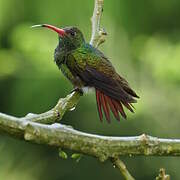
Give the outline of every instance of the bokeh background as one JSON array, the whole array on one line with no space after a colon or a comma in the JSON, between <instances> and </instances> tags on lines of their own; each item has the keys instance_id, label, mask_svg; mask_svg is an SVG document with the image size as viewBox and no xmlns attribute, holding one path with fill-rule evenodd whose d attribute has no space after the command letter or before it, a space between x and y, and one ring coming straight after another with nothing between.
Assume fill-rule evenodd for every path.
<instances>
[{"instance_id":1,"label":"bokeh background","mask_svg":"<svg viewBox=\"0 0 180 180\"><path fill-rule=\"evenodd\" d=\"M128 80L131 85L137 92L141 98L136 106L136 113L132 114L128 112L128 118L126 121L122 119L120 123L113 119L110 125L105 122L100 123L96 109L95 97L94 93L82 97L79 104L73 112L66 113L61 123L70 125L79 130L91 133L95 133L103 135L125 136L138 135L145 133L155 136L170 138L180 138L179 120L180 114L180 14L180 0L140 0L136 1L126 0L115 0L111 1L105 0L104 11L102 19L102 24L108 33L107 41L100 48L110 59L115 66L117 71ZM31 25L42 23L48 23L62 27L72 25L78 26L83 32L88 42L91 34L91 27L90 18L92 15L94 4L94 0L55 0L51 1L45 0L0 0L0 112L6 113L20 117L25 115L30 112L35 113L40 113L49 109L55 105L59 98L68 94L72 88L71 84L65 79L56 66L53 61L53 56L54 50L57 44L57 34L45 29L30 29ZM68 152L69 156L68 160L64 160L59 158L57 149L50 148L45 146L37 145L14 139L0 134L0 179L15 180L37 180L42 179L47 180L76 179L118 179L122 178L118 170L114 169L109 161L102 164L95 158L84 156L78 164L70 158L72 152ZM180 160L178 157L142 157L122 157L128 168L135 178L145 180L154 179L158 173L159 168L164 167L174 180L180 178L180 170L179 172Z\"/></svg>"}]
</instances>

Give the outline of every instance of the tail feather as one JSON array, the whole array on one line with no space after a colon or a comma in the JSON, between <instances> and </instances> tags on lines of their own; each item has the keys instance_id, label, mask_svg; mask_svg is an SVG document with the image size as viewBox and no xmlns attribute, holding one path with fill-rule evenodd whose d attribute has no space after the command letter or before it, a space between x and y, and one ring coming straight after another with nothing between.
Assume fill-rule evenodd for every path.
<instances>
[{"instance_id":1,"label":"tail feather","mask_svg":"<svg viewBox=\"0 0 180 180\"><path fill-rule=\"evenodd\" d=\"M116 99L111 98L111 97L106 95L102 92L96 89L96 98L98 111L100 120L102 121L103 117L103 111L108 123L110 123L110 110L111 110L115 118L119 121L120 119L119 113L120 113L122 117L126 119L126 117L127 117L123 107L124 106L129 110L132 112L134 112L133 109L134 108L132 104L129 102L125 102L119 101Z\"/></svg>"},{"instance_id":2,"label":"tail feather","mask_svg":"<svg viewBox=\"0 0 180 180\"><path fill-rule=\"evenodd\" d=\"M103 108L106 119L108 122L109 124L110 122L110 113L108 105L106 99L105 95L101 93L101 101Z\"/></svg>"},{"instance_id":3,"label":"tail feather","mask_svg":"<svg viewBox=\"0 0 180 180\"><path fill-rule=\"evenodd\" d=\"M100 91L96 90L96 98L98 111L100 120L101 122L103 118L102 110L101 101Z\"/></svg>"},{"instance_id":4,"label":"tail feather","mask_svg":"<svg viewBox=\"0 0 180 180\"><path fill-rule=\"evenodd\" d=\"M119 109L119 110L122 116L126 119L127 117L125 113L122 105L121 102L118 102L119 106L118 105Z\"/></svg>"},{"instance_id":5,"label":"tail feather","mask_svg":"<svg viewBox=\"0 0 180 180\"><path fill-rule=\"evenodd\" d=\"M132 108L130 103L128 103L122 102L123 105L133 113L134 113L134 110Z\"/></svg>"},{"instance_id":6,"label":"tail feather","mask_svg":"<svg viewBox=\"0 0 180 180\"><path fill-rule=\"evenodd\" d=\"M114 115L117 120L120 121L120 117L118 112L118 108L116 108L116 107L113 103L111 98L108 96L106 96L107 100L112 112L113 112Z\"/></svg>"}]
</instances>

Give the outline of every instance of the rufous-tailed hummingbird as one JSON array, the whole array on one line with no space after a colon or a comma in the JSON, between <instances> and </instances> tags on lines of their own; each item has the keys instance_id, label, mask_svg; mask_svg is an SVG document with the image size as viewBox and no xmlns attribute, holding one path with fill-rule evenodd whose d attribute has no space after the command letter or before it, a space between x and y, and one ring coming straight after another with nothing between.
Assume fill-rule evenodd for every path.
<instances>
[{"instance_id":1,"label":"rufous-tailed hummingbird","mask_svg":"<svg viewBox=\"0 0 180 180\"><path fill-rule=\"evenodd\" d=\"M36 25L31 27L44 27L52 30L58 33L59 39L59 43L55 50L54 54L54 58L55 62L64 75L70 80L76 90L81 90L82 92L87 88L94 88L96 93L97 108L98 110L100 120L102 121L103 117L103 110L107 121L110 122L110 109L119 122L120 118L119 111L122 117L126 118L126 115L124 111L123 106L124 106L132 112L133 112L133 108L132 103L136 102L136 98L140 98L129 86L128 82L117 73L111 63L105 55L100 51L98 49L87 43L86 43L82 33L78 28L74 27L66 27L61 29L51 25L45 24L40 25Z\"/></svg>"}]
</instances>

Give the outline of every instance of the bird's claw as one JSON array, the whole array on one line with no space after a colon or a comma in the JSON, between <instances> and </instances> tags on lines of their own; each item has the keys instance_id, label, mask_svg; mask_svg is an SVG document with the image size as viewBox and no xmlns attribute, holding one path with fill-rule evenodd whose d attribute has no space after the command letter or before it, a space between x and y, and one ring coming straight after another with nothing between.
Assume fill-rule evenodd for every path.
<instances>
[{"instance_id":1,"label":"bird's claw","mask_svg":"<svg viewBox=\"0 0 180 180\"><path fill-rule=\"evenodd\" d=\"M79 92L80 95L83 96L83 90L79 88L75 87L77 88L74 88L71 92L71 93L74 92Z\"/></svg>"}]
</instances>

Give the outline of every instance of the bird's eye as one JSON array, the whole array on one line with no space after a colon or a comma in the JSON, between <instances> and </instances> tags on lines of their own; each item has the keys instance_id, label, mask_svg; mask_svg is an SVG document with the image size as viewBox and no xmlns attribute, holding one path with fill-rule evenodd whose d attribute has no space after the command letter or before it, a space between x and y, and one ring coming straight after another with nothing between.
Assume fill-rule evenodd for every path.
<instances>
[{"instance_id":1,"label":"bird's eye","mask_svg":"<svg viewBox=\"0 0 180 180\"><path fill-rule=\"evenodd\" d=\"M70 33L73 38L76 34L76 32L72 31Z\"/></svg>"}]
</instances>

